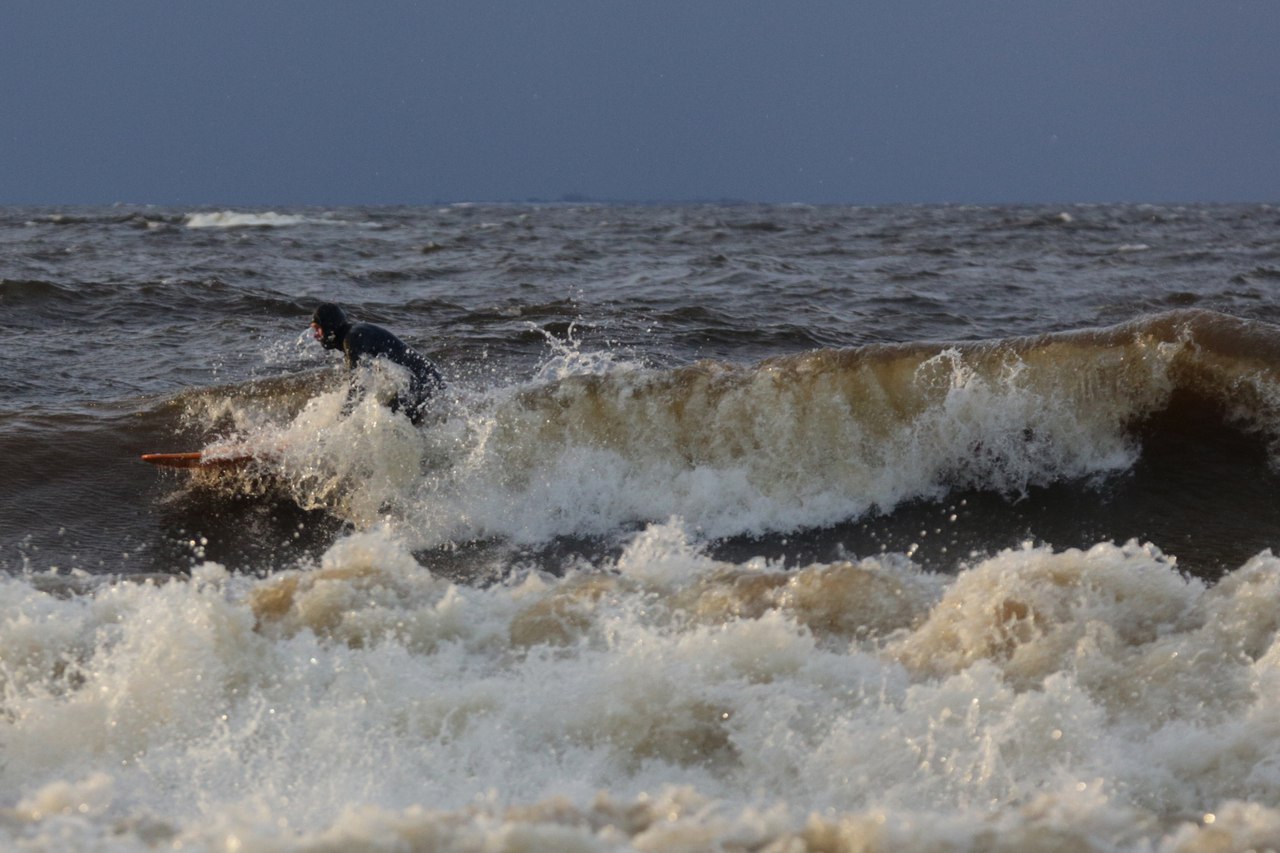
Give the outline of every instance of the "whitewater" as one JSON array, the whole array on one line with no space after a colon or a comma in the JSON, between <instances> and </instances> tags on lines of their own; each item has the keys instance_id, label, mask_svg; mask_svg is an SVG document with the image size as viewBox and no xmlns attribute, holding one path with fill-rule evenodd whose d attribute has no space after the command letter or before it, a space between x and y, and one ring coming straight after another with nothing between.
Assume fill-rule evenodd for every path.
<instances>
[{"instance_id":1,"label":"whitewater","mask_svg":"<svg viewBox=\"0 0 1280 853\"><path fill-rule=\"evenodd\" d=\"M1280 847L1280 560L1276 556L1280 443L1280 211L1271 206L888 207L570 205L188 211L145 207L0 210L0 304L21 348L0 379L0 846L36 850L1233 850ZM438 364L450 384L420 428L379 404L404 377L376 370L353 377L366 392L349 406L346 375L306 334L311 310L322 300L395 331ZM243 469L170 473L140 463L143 451L248 448L262 460Z\"/></svg>"}]
</instances>

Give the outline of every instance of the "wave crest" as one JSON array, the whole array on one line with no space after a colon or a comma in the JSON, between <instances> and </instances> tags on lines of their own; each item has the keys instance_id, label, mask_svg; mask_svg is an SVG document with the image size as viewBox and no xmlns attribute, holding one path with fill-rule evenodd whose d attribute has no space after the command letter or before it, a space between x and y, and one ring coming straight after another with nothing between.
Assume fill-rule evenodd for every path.
<instances>
[{"instance_id":1,"label":"wave crest","mask_svg":"<svg viewBox=\"0 0 1280 853\"><path fill-rule=\"evenodd\" d=\"M1102 478L1131 468L1142 452L1142 430L1177 397L1191 399L1193 410L1212 409L1223 422L1261 433L1272 443L1280 433L1280 338L1273 327L1205 312L1183 310L1104 329L972 343L917 344L817 350L743 366L707 361L672 370L641 369L626 364L458 397L440 411L438 423L413 438L397 431L396 445L419 440L422 448L398 454L418 466L415 476L377 477L378 494L347 496L339 504L364 507L353 521L363 526L391 506L424 547L494 537L530 543L567 535L593 537L678 515L709 538L818 527L961 490L985 490L1016 497L1037 486ZM388 423L375 406L357 413L365 421L338 427L339 410L314 408L288 429L291 452L309 475L292 484L297 498L311 507L307 483L324 482L330 495L336 479L316 476L316 457L381 446L373 440ZM360 491L362 479L342 477L342 489ZM330 469L357 470L337 457ZM334 442L336 434L363 436Z\"/></svg>"}]
</instances>

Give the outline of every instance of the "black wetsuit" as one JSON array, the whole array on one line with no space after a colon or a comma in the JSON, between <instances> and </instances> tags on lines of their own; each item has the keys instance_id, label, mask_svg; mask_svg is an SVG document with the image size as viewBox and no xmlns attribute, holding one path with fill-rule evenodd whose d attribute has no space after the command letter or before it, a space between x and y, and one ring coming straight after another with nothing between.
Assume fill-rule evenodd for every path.
<instances>
[{"instance_id":1,"label":"black wetsuit","mask_svg":"<svg viewBox=\"0 0 1280 853\"><path fill-rule=\"evenodd\" d=\"M409 387L391 401L390 406L393 411L403 410L413 423L418 424L424 415L428 403L435 393L444 388L445 383L432 363L384 328L368 323L351 324L340 308L332 303L326 303L317 308L312 321L320 330L320 341L325 348L343 350L348 369L353 369L367 359L384 358L407 369L410 375Z\"/></svg>"}]
</instances>

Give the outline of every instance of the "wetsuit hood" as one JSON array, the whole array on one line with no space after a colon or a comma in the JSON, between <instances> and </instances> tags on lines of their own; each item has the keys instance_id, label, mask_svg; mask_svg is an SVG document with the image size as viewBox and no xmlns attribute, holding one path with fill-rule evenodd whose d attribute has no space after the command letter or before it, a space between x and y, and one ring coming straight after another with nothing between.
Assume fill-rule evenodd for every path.
<instances>
[{"instance_id":1,"label":"wetsuit hood","mask_svg":"<svg viewBox=\"0 0 1280 853\"><path fill-rule=\"evenodd\" d=\"M319 340L326 349L340 349L346 334L351 325L341 308L332 303L323 303L314 311L312 323L320 329Z\"/></svg>"}]
</instances>

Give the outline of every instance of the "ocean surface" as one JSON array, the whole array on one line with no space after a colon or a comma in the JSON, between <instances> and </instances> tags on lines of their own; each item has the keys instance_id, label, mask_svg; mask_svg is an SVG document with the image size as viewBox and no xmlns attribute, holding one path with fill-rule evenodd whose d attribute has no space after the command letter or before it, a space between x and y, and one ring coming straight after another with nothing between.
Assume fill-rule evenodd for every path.
<instances>
[{"instance_id":1,"label":"ocean surface","mask_svg":"<svg viewBox=\"0 0 1280 853\"><path fill-rule=\"evenodd\" d=\"M590 851L1237 850L1280 846L1280 363L1280 206L860 207L536 205L332 209L0 208L0 317L7 345L0 376L0 848L32 850L505 850ZM350 377L306 328L322 300L390 329L436 362L449 384L420 428L380 404L403 377L376 368ZM209 455L257 454L251 466L194 472L149 467L140 453L205 449Z\"/></svg>"}]
</instances>

